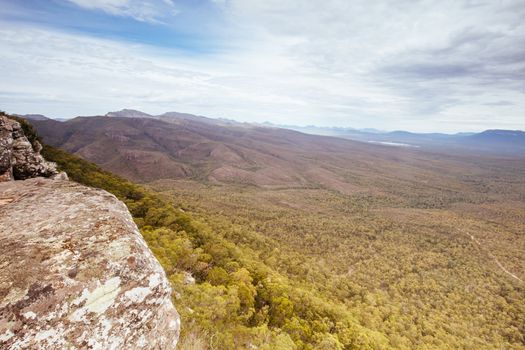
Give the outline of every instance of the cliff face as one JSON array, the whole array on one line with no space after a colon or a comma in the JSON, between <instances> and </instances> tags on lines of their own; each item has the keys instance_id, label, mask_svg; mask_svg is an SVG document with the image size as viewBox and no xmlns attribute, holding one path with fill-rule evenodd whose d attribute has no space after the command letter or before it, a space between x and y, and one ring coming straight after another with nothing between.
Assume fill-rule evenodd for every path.
<instances>
[{"instance_id":1,"label":"cliff face","mask_svg":"<svg viewBox=\"0 0 525 350\"><path fill-rule=\"evenodd\" d=\"M175 349L179 337L180 318L171 302L171 288L164 272L144 241L125 205L107 192L91 188L54 176L51 180L40 177L19 181L0 181L0 349L101 349ZM15 167L31 169L27 176L50 175L42 169L51 169L20 131L10 123L6 129L5 118L0 117L4 123L0 125L0 158L5 166L3 174L16 175ZM13 156L20 148L17 143L26 143L24 157ZM13 140L13 132L18 133Z\"/></svg>"}]
</instances>

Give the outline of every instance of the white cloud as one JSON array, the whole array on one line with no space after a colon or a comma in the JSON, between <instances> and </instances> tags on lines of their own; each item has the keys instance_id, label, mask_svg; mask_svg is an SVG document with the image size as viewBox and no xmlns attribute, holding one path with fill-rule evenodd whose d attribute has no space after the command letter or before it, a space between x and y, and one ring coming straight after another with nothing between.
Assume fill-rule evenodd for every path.
<instances>
[{"instance_id":1,"label":"white cloud","mask_svg":"<svg viewBox=\"0 0 525 350\"><path fill-rule=\"evenodd\" d=\"M284 123L330 125L423 131L443 131L478 130L489 128L525 128L525 45L525 26L520 19L525 13L525 8L516 1L486 2L463 1L401 1L327 0L323 2L302 0L279 1L275 0L229 0L221 4L224 25L214 34L228 41L215 43L222 49L212 54L164 51L145 46L92 38L16 24L4 25L0 31L0 67L3 77L0 83L0 107L15 112L41 112L57 116L104 113L109 110L134 107L154 114L171 110L251 121L270 121ZM131 1L99 1L90 4L107 12L125 10Z\"/></svg>"},{"instance_id":2,"label":"white cloud","mask_svg":"<svg viewBox=\"0 0 525 350\"><path fill-rule=\"evenodd\" d=\"M101 10L109 14L118 16L129 17L139 21L157 23L161 23L166 16L166 5L170 8L169 15L177 14L178 10L175 10L175 4L172 0L152 1L126 0L66 0L72 3L83 8L93 10Z\"/></svg>"},{"instance_id":3,"label":"white cloud","mask_svg":"<svg viewBox=\"0 0 525 350\"><path fill-rule=\"evenodd\" d=\"M377 119L389 128L402 127L415 130L458 130L449 120L460 120L472 130L498 125L525 128L525 95L525 46L516 43L525 43L525 25L522 20L525 13L523 2L506 0L495 2L473 1L412 1L326 0L321 5L318 1L230 0L229 14L241 28L238 32L247 33L247 46L256 54L273 51L275 56L290 63L297 74L310 76L319 82L319 90L328 89L339 96L338 113L332 114L332 120L338 124L356 125L366 117ZM485 104L498 101L507 96L511 100L505 107ZM272 47L261 50L261 41Z\"/></svg>"}]
</instances>

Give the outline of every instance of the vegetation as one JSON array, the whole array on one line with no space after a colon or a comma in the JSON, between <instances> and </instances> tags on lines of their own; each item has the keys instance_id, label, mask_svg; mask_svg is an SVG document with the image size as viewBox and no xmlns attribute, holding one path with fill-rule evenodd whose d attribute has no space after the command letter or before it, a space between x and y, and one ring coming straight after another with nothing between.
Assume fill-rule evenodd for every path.
<instances>
[{"instance_id":1,"label":"vegetation","mask_svg":"<svg viewBox=\"0 0 525 350\"><path fill-rule=\"evenodd\" d=\"M214 186L198 184L192 181L166 181L155 182L151 186L166 193L176 204L206 223L229 241L258 252L258 260L300 286L341 309L350 310L361 325L384 335L389 342L379 348L416 349L524 349L525 293L523 282L505 273L496 261L518 276L524 276L522 249L525 237L521 235L525 214L523 209L514 208L511 215L488 217L487 213L506 207L503 202L483 205L471 204L434 209L415 208L410 194L403 201L360 194L348 196L320 189L266 190L254 187Z\"/></svg>"}]
</instances>

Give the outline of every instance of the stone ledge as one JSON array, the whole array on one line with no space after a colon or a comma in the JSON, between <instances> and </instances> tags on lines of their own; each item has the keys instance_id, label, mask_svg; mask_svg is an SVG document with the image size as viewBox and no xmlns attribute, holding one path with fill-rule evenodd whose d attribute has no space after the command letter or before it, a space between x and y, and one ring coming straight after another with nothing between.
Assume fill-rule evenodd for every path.
<instances>
[{"instance_id":1,"label":"stone ledge","mask_svg":"<svg viewBox=\"0 0 525 350\"><path fill-rule=\"evenodd\" d=\"M171 302L171 289L164 272L144 241L125 205L107 192L59 179L34 178L29 180L0 182L0 349L175 349L179 335L180 319Z\"/></svg>"}]
</instances>

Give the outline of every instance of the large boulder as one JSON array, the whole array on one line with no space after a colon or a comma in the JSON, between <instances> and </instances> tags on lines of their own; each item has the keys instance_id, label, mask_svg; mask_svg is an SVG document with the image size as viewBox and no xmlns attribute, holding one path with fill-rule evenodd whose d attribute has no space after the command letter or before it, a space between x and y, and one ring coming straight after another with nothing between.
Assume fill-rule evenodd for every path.
<instances>
[{"instance_id":1,"label":"large boulder","mask_svg":"<svg viewBox=\"0 0 525 350\"><path fill-rule=\"evenodd\" d=\"M57 173L55 164L46 161L40 154L42 147L38 141L35 141L33 146L25 136L20 124L16 121L0 115L0 181L19 180L40 176L49 177Z\"/></svg>"},{"instance_id":2,"label":"large boulder","mask_svg":"<svg viewBox=\"0 0 525 350\"><path fill-rule=\"evenodd\" d=\"M39 178L22 181L0 182L0 349L175 349L178 340L180 319L171 301L171 289L165 273L146 245L125 205L109 193L67 181Z\"/></svg>"}]
</instances>

